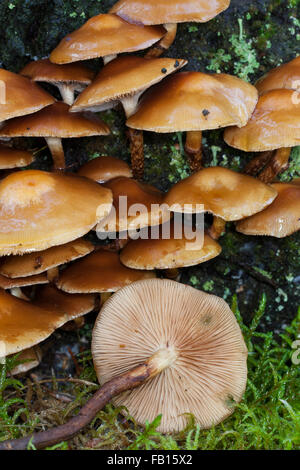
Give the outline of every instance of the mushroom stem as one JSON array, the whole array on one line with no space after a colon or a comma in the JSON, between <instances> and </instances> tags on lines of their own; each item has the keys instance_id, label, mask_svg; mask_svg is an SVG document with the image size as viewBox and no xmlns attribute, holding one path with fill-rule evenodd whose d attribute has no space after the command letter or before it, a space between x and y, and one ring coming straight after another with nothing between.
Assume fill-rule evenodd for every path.
<instances>
[{"instance_id":1,"label":"mushroom stem","mask_svg":"<svg viewBox=\"0 0 300 470\"><path fill-rule=\"evenodd\" d=\"M145 58L153 58L161 56L172 44L174 41L176 37L177 31L177 24L171 23L167 24L164 24L164 28L165 28L167 32L163 38L149 50L145 56Z\"/></svg>"},{"instance_id":2,"label":"mushroom stem","mask_svg":"<svg viewBox=\"0 0 300 470\"><path fill-rule=\"evenodd\" d=\"M215 240L218 240L225 231L226 223L226 221L219 217L215 216L213 220L213 224L212 225L208 231L209 236Z\"/></svg>"},{"instance_id":3,"label":"mushroom stem","mask_svg":"<svg viewBox=\"0 0 300 470\"><path fill-rule=\"evenodd\" d=\"M175 268L171 269L168 269L163 271L164 274L167 279L176 280L178 280L180 276L180 272L179 269Z\"/></svg>"},{"instance_id":4,"label":"mushroom stem","mask_svg":"<svg viewBox=\"0 0 300 470\"><path fill-rule=\"evenodd\" d=\"M273 155L273 151L268 151L264 152L260 152L259 155L252 159L247 165L244 170L244 173L249 175L254 176L262 170L268 163L272 157Z\"/></svg>"},{"instance_id":5,"label":"mushroom stem","mask_svg":"<svg viewBox=\"0 0 300 470\"><path fill-rule=\"evenodd\" d=\"M11 289L10 290L11 295L12 295L22 300L28 301L30 300L22 291L20 287L15 287Z\"/></svg>"},{"instance_id":6,"label":"mushroom stem","mask_svg":"<svg viewBox=\"0 0 300 470\"><path fill-rule=\"evenodd\" d=\"M123 106L127 119L128 119L137 111L138 103L140 97L144 90L141 91L131 96L123 98L120 100Z\"/></svg>"},{"instance_id":7,"label":"mushroom stem","mask_svg":"<svg viewBox=\"0 0 300 470\"><path fill-rule=\"evenodd\" d=\"M291 152L291 148L281 148L276 151L275 155L271 158L266 167L259 175L259 179L265 183L271 183L276 177L278 175L283 171L287 169L289 165L289 159Z\"/></svg>"},{"instance_id":8,"label":"mushroom stem","mask_svg":"<svg viewBox=\"0 0 300 470\"><path fill-rule=\"evenodd\" d=\"M59 268L57 267L56 267L49 269L47 272L47 278L50 283L53 283L58 279L59 275Z\"/></svg>"},{"instance_id":9,"label":"mushroom stem","mask_svg":"<svg viewBox=\"0 0 300 470\"><path fill-rule=\"evenodd\" d=\"M62 98L65 103L71 106L72 106L75 100L75 87L72 85L63 84L59 84L58 87Z\"/></svg>"},{"instance_id":10,"label":"mushroom stem","mask_svg":"<svg viewBox=\"0 0 300 470\"><path fill-rule=\"evenodd\" d=\"M117 58L117 54L113 54L105 56L103 58L104 65L108 64L108 63Z\"/></svg>"},{"instance_id":11,"label":"mushroom stem","mask_svg":"<svg viewBox=\"0 0 300 470\"><path fill-rule=\"evenodd\" d=\"M130 128L128 128L128 134L130 142L131 161L133 176L135 179L142 180L144 173L144 154L143 135L143 131Z\"/></svg>"},{"instance_id":12,"label":"mushroom stem","mask_svg":"<svg viewBox=\"0 0 300 470\"><path fill-rule=\"evenodd\" d=\"M57 170L62 170L66 169L64 152L61 138L53 137L47 137L45 139L52 155L54 163L54 169Z\"/></svg>"},{"instance_id":13,"label":"mushroom stem","mask_svg":"<svg viewBox=\"0 0 300 470\"><path fill-rule=\"evenodd\" d=\"M141 385L146 381L153 378L173 363L176 359L177 355L174 350L165 348L158 351L144 363L117 377L104 384L77 414L67 423L40 433L35 433L27 437L15 440L10 440L0 443L0 450L26 450L30 441L36 449L41 449L72 438L76 436L80 431L92 421L103 407L114 397L125 391L135 388Z\"/></svg>"},{"instance_id":14,"label":"mushroom stem","mask_svg":"<svg viewBox=\"0 0 300 470\"><path fill-rule=\"evenodd\" d=\"M104 292L106 293L101 293L101 305L102 305L112 296L112 292Z\"/></svg>"},{"instance_id":15,"label":"mushroom stem","mask_svg":"<svg viewBox=\"0 0 300 470\"><path fill-rule=\"evenodd\" d=\"M202 131L188 131L187 135L185 147L185 151L189 159L189 164L192 171L194 172L198 171L202 169Z\"/></svg>"}]
</instances>

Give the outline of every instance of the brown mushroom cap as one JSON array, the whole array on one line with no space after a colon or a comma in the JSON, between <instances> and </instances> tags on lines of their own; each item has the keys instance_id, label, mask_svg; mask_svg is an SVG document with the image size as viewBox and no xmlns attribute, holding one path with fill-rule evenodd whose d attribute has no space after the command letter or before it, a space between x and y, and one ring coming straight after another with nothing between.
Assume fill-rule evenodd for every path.
<instances>
[{"instance_id":1,"label":"brown mushroom cap","mask_svg":"<svg viewBox=\"0 0 300 470\"><path fill-rule=\"evenodd\" d=\"M247 152L254 151L258 151L273 150L284 147L291 147L299 145L300 139L300 101L294 99L295 91L284 89L280 89L267 92L260 97L254 112L247 125L242 128L233 127L225 130L224 139L227 144L233 147Z\"/></svg>"},{"instance_id":2,"label":"brown mushroom cap","mask_svg":"<svg viewBox=\"0 0 300 470\"><path fill-rule=\"evenodd\" d=\"M32 153L25 151L12 148L5 146L0 144L0 169L11 169L21 167L25 167L31 164L34 159Z\"/></svg>"},{"instance_id":3,"label":"brown mushroom cap","mask_svg":"<svg viewBox=\"0 0 300 470\"><path fill-rule=\"evenodd\" d=\"M102 187L98 184L85 178L74 176L50 173L36 170L27 170L12 174L0 181L0 255L15 254L21 254L44 250L53 246L65 244L82 236L92 229L100 220L108 215L112 206L112 195L110 190Z\"/></svg>"},{"instance_id":4,"label":"brown mushroom cap","mask_svg":"<svg viewBox=\"0 0 300 470\"><path fill-rule=\"evenodd\" d=\"M99 223L97 227L97 232L120 232L130 230L135 230L144 227L158 225L169 220L171 216L170 212L162 206L164 199L164 194L152 185L139 182L133 179L123 177L119 177L105 183L104 186L112 191L113 195L113 204L116 211L116 221L113 212ZM123 214L120 209L120 197L127 197L127 213ZM128 214L131 209L132 213Z\"/></svg>"},{"instance_id":5,"label":"brown mushroom cap","mask_svg":"<svg viewBox=\"0 0 300 470\"><path fill-rule=\"evenodd\" d=\"M114 292L121 288L138 280L143 279L155 278L155 274L150 272L134 270L127 268L121 264L117 253L110 252L103 250L99 250L76 262L61 273L57 283L58 288L69 293L95 293Z\"/></svg>"},{"instance_id":6,"label":"brown mushroom cap","mask_svg":"<svg viewBox=\"0 0 300 470\"><path fill-rule=\"evenodd\" d=\"M125 406L138 423L145 424L146 420L152 421L161 413L162 420L158 430L162 432L178 431L184 429L188 420L186 413L192 413L203 430L217 424L234 412L233 402L241 401L246 386L247 374L247 350L239 327L233 313L223 299L210 295L174 281L157 279L137 282L119 291L105 303L98 318L93 332L92 349L94 364L100 385L140 364L160 350L173 351L175 359L172 364L152 380L133 390L125 392L114 399L114 404Z\"/></svg>"},{"instance_id":7,"label":"brown mushroom cap","mask_svg":"<svg viewBox=\"0 0 300 470\"><path fill-rule=\"evenodd\" d=\"M83 64L71 64L59 65L52 63L48 58L31 62L24 67L19 74L26 76L34 81L40 82L38 81L56 84L61 83L74 84L89 85L95 77L95 73Z\"/></svg>"},{"instance_id":8,"label":"brown mushroom cap","mask_svg":"<svg viewBox=\"0 0 300 470\"><path fill-rule=\"evenodd\" d=\"M257 102L258 92L253 86L233 76L222 74L206 74L198 72L181 72L166 79L146 92L140 101L137 112L127 120L127 126L132 128L163 133L183 131L196 131L213 129L235 125L244 126L250 117Z\"/></svg>"},{"instance_id":9,"label":"brown mushroom cap","mask_svg":"<svg viewBox=\"0 0 300 470\"><path fill-rule=\"evenodd\" d=\"M75 103L72 107L71 112L90 109L101 111L115 106L120 99L125 98L140 92L159 82L168 75L175 72L187 64L187 61L180 59L158 58L150 59L146 59L142 57L128 56L122 56L110 62L103 68L90 86L80 94Z\"/></svg>"},{"instance_id":10,"label":"brown mushroom cap","mask_svg":"<svg viewBox=\"0 0 300 470\"><path fill-rule=\"evenodd\" d=\"M294 184L292 183L276 183L271 186L278 192L278 196L273 203L261 212L252 216L242 221L237 224L237 231L247 235L260 235L271 236L279 238L284 238L300 230L300 180Z\"/></svg>"},{"instance_id":11,"label":"brown mushroom cap","mask_svg":"<svg viewBox=\"0 0 300 470\"><path fill-rule=\"evenodd\" d=\"M110 180L121 176L129 178L133 177L132 176L132 172L128 164L124 161L114 157L108 156L102 156L91 160L82 166L77 173L79 176L83 176L93 180L99 183L104 183Z\"/></svg>"},{"instance_id":12,"label":"brown mushroom cap","mask_svg":"<svg viewBox=\"0 0 300 470\"><path fill-rule=\"evenodd\" d=\"M141 269L150 270L159 269L161 270L179 268L197 265L205 262L219 255L222 250L220 245L214 240L206 234L198 239L188 240L184 235L179 239L174 239L174 232L172 226L171 237L167 239L145 239L131 240L121 252L120 257L121 262L126 266L133 269ZM193 249L187 247L193 242Z\"/></svg>"},{"instance_id":13,"label":"brown mushroom cap","mask_svg":"<svg viewBox=\"0 0 300 470\"><path fill-rule=\"evenodd\" d=\"M260 94L273 90L278 89L295 89L298 81L298 87L299 89L300 75L300 55L293 60L287 63L273 69L257 81L256 86Z\"/></svg>"},{"instance_id":14,"label":"brown mushroom cap","mask_svg":"<svg viewBox=\"0 0 300 470\"><path fill-rule=\"evenodd\" d=\"M0 288L7 290L10 289L26 287L42 284L48 284L49 282L46 275L45 274L41 274L24 277L14 278L9 278L0 274Z\"/></svg>"},{"instance_id":15,"label":"brown mushroom cap","mask_svg":"<svg viewBox=\"0 0 300 470\"><path fill-rule=\"evenodd\" d=\"M0 131L0 137L43 137L66 138L84 137L100 135L108 135L110 131L108 126L92 113L69 113L69 107L66 103L60 102L56 103L38 112L31 115L13 119L7 122Z\"/></svg>"},{"instance_id":16,"label":"brown mushroom cap","mask_svg":"<svg viewBox=\"0 0 300 470\"><path fill-rule=\"evenodd\" d=\"M42 273L46 271L85 256L93 251L95 246L90 242L82 239L78 239L64 245L51 247L47 250L33 253L26 254L21 256L17 255L4 258L0 266L0 274L10 278L24 277Z\"/></svg>"},{"instance_id":17,"label":"brown mushroom cap","mask_svg":"<svg viewBox=\"0 0 300 470\"><path fill-rule=\"evenodd\" d=\"M163 27L148 26L144 27L128 23L114 14L101 14L90 19L79 29L65 37L49 56L52 63L62 64L122 53L127 52L132 52L148 48L163 37L166 32Z\"/></svg>"},{"instance_id":18,"label":"brown mushroom cap","mask_svg":"<svg viewBox=\"0 0 300 470\"><path fill-rule=\"evenodd\" d=\"M5 104L0 103L0 122L16 117L34 113L47 106L55 102L54 98L37 85L28 79L20 75L1 69L0 70L0 81L5 87Z\"/></svg>"},{"instance_id":19,"label":"brown mushroom cap","mask_svg":"<svg viewBox=\"0 0 300 470\"><path fill-rule=\"evenodd\" d=\"M154 25L168 23L197 22L207 22L229 7L231 0L216 0L212 1L202 0L120 0L111 8L110 13L114 13L128 21L148 25Z\"/></svg>"},{"instance_id":20,"label":"brown mushroom cap","mask_svg":"<svg viewBox=\"0 0 300 470\"><path fill-rule=\"evenodd\" d=\"M67 315L72 315L72 319L78 318L94 310L96 306L96 295L92 294L69 294L61 291L52 286L43 286L36 291L35 299L32 303L37 306L44 309L57 311Z\"/></svg>"},{"instance_id":21,"label":"brown mushroom cap","mask_svg":"<svg viewBox=\"0 0 300 470\"><path fill-rule=\"evenodd\" d=\"M276 189L252 177L238 173L222 167L210 167L200 171L174 185L166 195L165 202L175 212L184 212L197 213L196 205L204 205L199 212L209 212L227 221L233 221L242 219L261 211L267 206L271 204L277 195ZM183 207L186 205L191 205L191 207Z\"/></svg>"},{"instance_id":22,"label":"brown mushroom cap","mask_svg":"<svg viewBox=\"0 0 300 470\"><path fill-rule=\"evenodd\" d=\"M0 340L1 356L5 357L31 347L41 342L51 335L55 330L74 318L71 314L67 314L57 311L53 311L40 308L31 303L17 298L0 289Z\"/></svg>"}]
</instances>

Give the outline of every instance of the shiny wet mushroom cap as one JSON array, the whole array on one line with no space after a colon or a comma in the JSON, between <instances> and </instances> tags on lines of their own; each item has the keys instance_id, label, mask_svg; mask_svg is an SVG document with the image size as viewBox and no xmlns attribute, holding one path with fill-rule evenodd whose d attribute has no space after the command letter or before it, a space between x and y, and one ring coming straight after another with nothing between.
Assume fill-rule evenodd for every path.
<instances>
[{"instance_id":1,"label":"shiny wet mushroom cap","mask_svg":"<svg viewBox=\"0 0 300 470\"><path fill-rule=\"evenodd\" d=\"M163 37L166 32L164 28L159 26L147 26L145 27L128 23L114 14L100 14L100 15L90 18L82 27L66 36L54 50L50 56L50 61L57 64L62 64L91 59L99 57L109 57L126 52L132 52L148 48Z\"/></svg>"},{"instance_id":2,"label":"shiny wet mushroom cap","mask_svg":"<svg viewBox=\"0 0 300 470\"><path fill-rule=\"evenodd\" d=\"M198 265L216 257L220 254L222 250L220 245L208 235L199 232L197 237L194 231L194 239L189 239L183 235L178 240L174 236L174 228L172 225L170 233L170 237L165 238L151 239L150 234L148 239L131 240L121 252L120 257L121 262L126 266L133 269L139 269L154 270L152 269L166 270L179 268Z\"/></svg>"},{"instance_id":3,"label":"shiny wet mushroom cap","mask_svg":"<svg viewBox=\"0 0 300 470\"><path fill-rule=\"evenodd\" d=\"M255 85L261 95L266 92L277 89L295 89L300 88L300 56L287 63L273 69L257 81Z\"/></svg>"},{"instance_id":4,"label":"shiny wet mushroom cap","mask_svg":"<svg viewBox=\"0 0 300 470\"><path fill-rule=\"evenodd\" d=\"M61 140L65 138L78 138L105 135L110 134L110 129L105 123L92 113L79 113L73 114L69 112L70 107L66 103L60 102L56 103L32 115L13 119L8 122L0 131L0 137L44 137L48 145L53 157L56 169L65 169L65 158Z\"/></svg>"},{"instance_id":5,"label":"shiny wet mushroom cap","mask_svg":"<svg viewBox=\"0 0 300 470\"><path fill-rule=\"evenodd\" d=\"M0 69L1 98L5 98L0 103L0 123L9 119L34 113L54 103L55 99L36 84L25 77L8 71L4 69Z\"/></svg>"},{"instance_id":6,"label":"shiny wet mushroom cap","mask_svg":"<svg viewBox=\"0 0 300 470\"><path fill-rule=\"evenodd\" d=\"M21 255L7 257L2 259L0 265L0 274L10 278L25 277L46 272L47 271L85 256L92 252L95 248L91 242L81 239L77 239L66 244L52 247L44 251L37 252Z\"/></svg>"},{"instance_id":7,"label":"shiny wet mushroom cap","mask_svg":"<svg viewBox=\"0 0 300 470\"><path fill-rule=\"evenodd\" d=\"M131 178L132 174L131 170L128 164L124 161L120 159L110 156L102 156L93 159L83 165L77 172L78 176L83 176L93 180L99 183L104 183L112 179L119 177L124 177Z\"/></svg>"},{"instance_id":8,"label":"shiny wet mushroom cap","mask_svg":"<svg viewBox=\"0 0 300 470\"><path fill-rule=\"evenodd\" d=\"M72 105L74 101L74 95L75 91L80 92L91 83L95 75L93 71L82 64L71 64L59 65L51 63L49 59L41 59L29 63L21 70L20 74L25 76L36 82L45 82L57 86L65 103Z\"/></svg>"},{"instance_id":9,"label":"shiny wet mushroom cap","mask_svg":"<svg viewBox=\"0 0 300 470\"><path fill-rule=\"evenodd\" d=\"M51 335L55 330L74 318L72 314L68 314L53 310L48 310L37 307L30 302L18 299L11 295L0 289L0 334L1 356L5 357L31 347L43 341Z\"/></svg>"},{"instance_id":10,"label":"shiny wet mushroom cap","mask_svg":"<svg viewBox=\"0 0 300 470\"><path fill-rule=\"evenodd\" d=\"M0 239L0 255L21 254L45 250L53 246L61 245L77 239L90 231L100 220L108 215L112 206L112 194L110 190L102 187L98 184L85 178L51 173L35 170L28 170L12 174L0 181L0 222L1 226Z\"/></svg>"},{"instance_id":11,"label":"shiny wet mushroom cap","mask_svg":"<svg viewBox=\"0 0 300 470\"><path fill-rule=\"evenodd\" d=\"M119 254L103 250L99 250L74 263L62 272L57 282L57 287L65 292L72 293L97 293L114 292L127 285L138 280L145 279L154 278L155 274L150 272L138 270L134 270L127 268L120 263Z\"/></svg>"},{"instance_id":12,"label":"shiny wet mushroom cap","mask_svg":"<svg viewBox=\"0 0 300 470\"><path fill-rule=\"evenodd\" d=\"M300 230L300 181L297 181L289 183L276 183L271 186L278 192L278 196L273 203L261 212L239 222L236 227L237 231L246 235L269 236L280 238L286 237Z\"/></svg>"},{"instance_id":13,"label":"shiny wet mushroom cap","mask_svg":"<svg viewBox=\"0 0 300 470\"><path fill-rule=\"evenodd\" d=\"M0 144L0 170L5 169L11 169L16 168L25 167L31 164L34 160L33 154L29 152L23 150L19 150L6 146Z\"/></svg>"},{"instance_id":14,"label":"shiny wet mushroom cap","mask_svg":"<svg viewBox=\"0 0 300 470\"><path fill-rule=\"evenodd\" d=\"M192 413L202 429L209 428L217 424L234 412L234 404L241 400L246 387L247 373L247 350L239 327L233 313L223 299L205 293L188 286L167 280L150 280L137 282L121 290L105 303L98 318L93 332L92 349L94 364L100 384L104 384L115 377L146 361L152 355L166 356L162 373L134 390L124 392L113 400L117 406L125 406L137 422L144 425L147 419L151 422L162 413L162 421L158 428L159 432L172 432L184 429L188 421L187 413Z\"/></svg>"}]
</instances>

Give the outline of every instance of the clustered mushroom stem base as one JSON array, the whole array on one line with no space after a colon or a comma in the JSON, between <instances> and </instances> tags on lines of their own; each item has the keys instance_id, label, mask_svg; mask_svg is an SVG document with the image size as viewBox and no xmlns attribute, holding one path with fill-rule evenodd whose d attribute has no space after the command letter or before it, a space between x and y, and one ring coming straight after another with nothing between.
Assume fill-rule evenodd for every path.
<instances>
[{"instance_id":1,"label":"clustered mushroom stem base","mask_svg":"<svg viewBox=\"0 0 300 470\"><path fill-rule=\"evenodd\" d=\"M143 179L144 173L144 146L143 131L134 129L128 128L128 134L130 142L131 161L133 176L139 180Z\"/></svg>"},{"instance_id":2,"label":"clustered mushroom stem base","mask_svg":"<svg viewBox=\"0 0 300 470\"><path fill-rule=\"evenodd\" d=\"M36 449L42 449L49 446L52 446L59 442L68 440L74 437L95 418L99 411L114 397L125 391L135 388L141 385L146 381L153 378L173 363L177 356L174 350L170 349L161 349L154 354L149 360L126 373L115 378L104 384L86 404L75 417L65 424L40 433L34 433L33 435L20 439L5 441L0 444L0 450L26 450L30 441Z\"/></svg>"},{"instance_id":3,"label":"clustered mushroom stem base","mask_svg":"<svg viewBox=\"0 0 300 470\"><path fill-rule=\"evenodd\" d=\"M263 170L263 169L268 163L272 157L274 152L272 151L265 151L267 152L262 152L257 156L250 161L246 166L244 170L244 173L251 176L255 176L258 173Z\"/></svg>"},{"instance_id":4,"label":"clustered mushroom stem base","mask_svg":"<svg viewBox=\"0 0 300 470\"><path fill-rule=\"evenodd\" d=\"M53 137L49 137L45 139L52 155L54 163L54 170L63 170L66 168L64 152L61 139Z\"/></svg>"},{"instance_id":5,"label":"clustered mushroom stem base","mask_svg":"<svg viewBox=\"0 0 300 470\"><path fill-rule=\"evenodd\" d=\"M173 43L176 37L177 31L177 24L169 23L171 24L164 24L164 28L168 31L167 32L163 38L156 44L151 48L145 56L145 58L153 58L161 56L166 50L168 50Z\"/></svg>"},{"instance_id":6,"label":"clustered mushroom stem base","mask_svg":"<svg viewBox=\"0 0 300 470\"><path fill-rule=\"evenodd\" d=\"M75 100L75 87L72 85L59 85L58 87L62 98L65 103L71 106L72 106Z\"/></svg>"},{"instance_id":7,"label":"clustered mushroom stem base","mask_svg":"<svg viewBox=\"0 0 300 470\"><path fill-rule=\"evenodd\" d=\"M194 172L198 171L202 169L202 131L188 131L187 134L185 147L185 151L188 157L191 170Z\"/></svg>"},{"instance_id":8,"label":"clustered mushroom stem base","mask_svg":"<svg viewBox=\"0 0 300 470\"><path fill-rule=\"evenodd\" d=\"M289 167L289 159L291 152L291 148L282 148L277 150L274 156L272 156L265 169L260 173L259 178L263 183L269 183L273 182L277 175L278 175Z\"/></svg>"},{"instance_id":9,"label":"clustered mushroom stem base","mask_svg":"<svg viewBox=\"0 0 300 470\"><path fill-rule=\"evenodd\" d=\"M225 231L226 229L226 221L219 217L215 216L213 220L213 224L212 225L208 231L208 233L214 240L218 240Z\"/></svg>"}]
</instances>

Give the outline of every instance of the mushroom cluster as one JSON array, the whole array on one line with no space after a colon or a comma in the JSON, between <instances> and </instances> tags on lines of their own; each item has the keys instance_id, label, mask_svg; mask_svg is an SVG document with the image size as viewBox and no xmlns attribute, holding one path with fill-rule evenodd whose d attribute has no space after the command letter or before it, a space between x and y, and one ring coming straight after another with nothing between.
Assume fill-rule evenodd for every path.
<instances>
[{"instance_id":1,"label":"mushroom cluster","mask_svg":"<svg viewBox=\"0 0 300 470\"><path fill-rule=\"evenodd\" d=\"M63 39L47 58L29 63L19 74L0 69L0 80L5 86L5 101L0 103L0 139L9 141L0 145L0 339L2 357L20 353L26 365L18 367L11 373L24 373L42 359L39 344L64 325L83 326L82 317L102 306L93 331L92 351L96 371L102 387L91 401L68 425L33 436L33 444L40 447L71 437L111 398L118 405L126 406L140 425L162 413L161 432L182 430L186 424L185 413L193 413L201 428L209 428L233 413L232 403L242 400L247 378L247 349L234 315L223 300L180 283L180 269L205 263L219 256L222 250L220 238L228 222L235 222L237 231L247 235L286 237L300 229L300 181L281 183L274 178L287 166L291 148L300 142L300 100L293 99L300 76L300 58L271 71L254 86L232 75L178 71L188 63L186 59L158 57L174 42L178 24L184 22L207 22L229 7L230 0L203 1L199 0L119 0L108 13L95 16ZM162 133L186 132L185 150L192 173L164 193L144 180L143 131ZM117 107L122 103L130 145L131 165L113 156L99 156L72 172L67 167L61 139L109 135L110 129L95 113ZM224 139L228 145L246 151L263 152L249 164L244 174L221 167L204 168L202 160L202 131L225 128ZM12 148L14 137L40 137L45 138L54 162L52 172L26 169L35 159L35 153ZM103 66L96 76L83 61L103 58ZM189 224L193 237L177 233L178 216ZM62 101L57 101L38 84L46 83L59 89ZM209 228L200 227L194 217L213 215L213 222ZM95 232L101 240L115 234L114 243L95 242ZM128 55L149 48L145 56ZM26 446L29 439L23 438L16 446ZM11 443L1 443L0 448L10 448Z\"/></svg>"}]
</instances>

